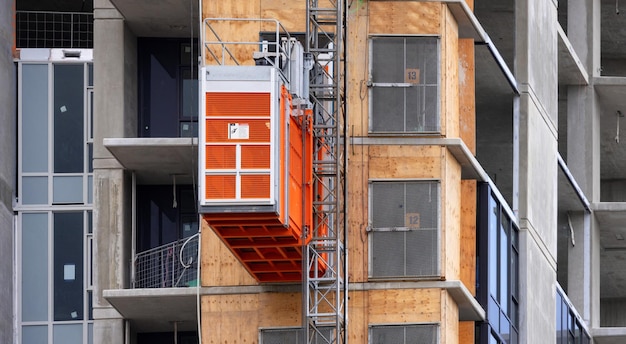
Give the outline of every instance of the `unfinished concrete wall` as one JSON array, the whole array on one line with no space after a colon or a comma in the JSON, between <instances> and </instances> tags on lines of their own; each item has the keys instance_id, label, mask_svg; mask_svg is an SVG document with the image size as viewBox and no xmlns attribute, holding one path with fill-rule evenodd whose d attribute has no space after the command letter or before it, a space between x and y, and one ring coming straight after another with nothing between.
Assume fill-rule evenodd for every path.
<instances>
[{"instance_id":1,"label":"unfinished concrete wall","mask_svg":"<svg viewBox=\"0 0 626 344\"><path fill-rule=\"evenodd\" d=\"M520 236L520 339L520 343L536 343L545 342L545 338L556 338L554 307L545 307L555 303L557 229L557 161L558 119L557 6L556 1L532 0L516 1L516 61L515 72L520 90L519 139L519 202Z\"/></svg>"},{"instance_id":2,"label":"unfinished concrete wall","mask_svg":"<svg viewBox=\"0 0 626 344\"><path fill-rule=\"evenodd\" d=\"M605 180L601 181L601 189L600 202L626 202L626 180L620 179L614 180Z\"/></svg>"},{"instance_id":3,"label":"unfinished concrete wall","mask_svg":"<svg viewBox=\"0 0 626 344\"><path fill-rule=\"evenodd\" d=\"M626 327L626 314L624 310L626 306L626 299L617 299L612 298L608 299L601 299L600 302L600 327Z\"/></svg>"},{"instance_id":4,"label":"unfinished concrete wall","mask_svg":"<svg viewBox=\"0 0 626 344\"><path fill-rule=\"evenodd\" d=\"M15 68L12 58L13 36L13 0L0 0L0 26L0 291L0 343L9 343L13 341L13 279L14 274L13 247L14 237L12 201L14 197L16 149L15 142L16 124L15 91L16 87L15 76Z\"/></svg>"},{"instance_id":5,"label":"unfinished concrete wall","mask_svg":"<svg viewBox=\"0 0 626 344\"><path fill-rule=\"evenodd\" d=\"M103 145L103 138L135 137L137 132L137 72L136 39L127 27L121 15L108 0L99 0L94 3L94 144L94 219L94 297L93 301L94 315L94 343L98 344L103 343L124 342L124 320L102 297L102 291L108 289L121 289L129 287L130 277L129 273L131 232L130 213L130 186L129 179L122 167Z\"/></svg>"}]
</instances>

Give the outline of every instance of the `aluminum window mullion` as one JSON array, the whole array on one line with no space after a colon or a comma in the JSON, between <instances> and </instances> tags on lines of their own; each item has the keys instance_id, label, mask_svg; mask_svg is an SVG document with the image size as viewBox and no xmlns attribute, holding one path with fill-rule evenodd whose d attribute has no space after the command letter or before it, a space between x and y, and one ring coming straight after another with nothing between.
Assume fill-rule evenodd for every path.
<instances>
[{"instance_id":1,"label":"aluminum window mullion","mask_svg":"<svg viewBox=\"0 0 626 344\"><path fill-rule=\"evenodd\" d=\"M54 258L53 217L53 212L51 211L47 211L48 249L48 294L48 317L47 322L48 338L48 342L52 344L53 336L53 330L54 308Z\"/></svg>"},{"instance_id":2,"label":"aluminum window mullion","mask_svg":"<svg viewBox=\"0 0 626 344\"><path fill-rule=\"evenodd\" d=\"M406 132L407 130L407 90L403 88L403 99L404 97L403 106L403 131ZM407 65L407 40L405 37L403 40L403 67L404 73L406 73ZM405 201L406 199L406 185L405 187Z\"/></svg>"},{"instance_id":3,"label":"aluminum window mullion","mask_svg":"<svg viewBox=\"0 0 626 344\"><path fill-rule=\"evenodd\" d=\"M403 265L404 276L408 276L408 262L407 255L408 251L407 242L407 235L410 231L405 231L403 234L403 245L404 249L403 254L403 261L404 267ZM407 199L407 184L406 181L403 185L404 192L403 199L403 213L404 219L406 219ZM405 225L406 227L406 222Z\"/></svg>"},{"instance_id":4,"label":"aluminum window mullion","mask_svg":"<svg viewBox=\"0 0 626 344\"><path fill-rule=\"evenodd\" d=\"M48 183L48 200L47 205L52 205L53 201L53 187L54 165L54 92L54 69L52 63L48 63L48 133L48 168L47 173Z\"/></svg>"}]
</instances>

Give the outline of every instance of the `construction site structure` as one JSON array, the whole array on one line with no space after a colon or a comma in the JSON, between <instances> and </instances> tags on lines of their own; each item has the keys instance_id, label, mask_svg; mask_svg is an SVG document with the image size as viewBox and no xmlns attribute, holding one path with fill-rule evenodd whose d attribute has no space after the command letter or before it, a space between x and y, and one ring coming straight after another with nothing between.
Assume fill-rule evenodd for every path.
<instances>
[{"instance_id":1,"label":"construction site structure","mask_svg":"<svg viewBox=\"0 0 626 344\"><path fill-rule=\"evenodd\" d=\"M0 48L0 103L0 310L0 343L137 344L310 344L506 344L541 343L611 344L626 342L626 272L623 268L626 161L620 129L626 106L625 31L619 23L619 3L608 0L570 1L520 0L200 0L178 1L122 0L74 1L0 0L1 7L16 10L0 11L0 38Z\"/></svg>"}]
</instances>

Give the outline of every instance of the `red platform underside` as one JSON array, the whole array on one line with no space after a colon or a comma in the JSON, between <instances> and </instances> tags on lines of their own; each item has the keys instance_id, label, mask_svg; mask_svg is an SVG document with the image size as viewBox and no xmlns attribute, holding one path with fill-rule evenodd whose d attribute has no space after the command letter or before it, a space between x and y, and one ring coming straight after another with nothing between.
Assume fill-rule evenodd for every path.
<instances>
[{"instance_id":1,"label":"red platform underside","mask_svg":"<svg viewBox=\"0 0 626 344\"><path fill-rule=\"evenodd\" d=\"M260 282L300 282L302 278L302 241L300 232L282 224L275 214L206 214L202 216L216 233L230 249L252 275Z\"/></svg>"}]
</instances>

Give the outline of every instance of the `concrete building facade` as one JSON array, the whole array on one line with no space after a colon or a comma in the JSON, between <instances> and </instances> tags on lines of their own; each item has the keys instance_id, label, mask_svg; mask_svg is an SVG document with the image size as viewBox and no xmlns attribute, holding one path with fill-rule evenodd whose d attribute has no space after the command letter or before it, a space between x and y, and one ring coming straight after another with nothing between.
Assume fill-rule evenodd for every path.
<instances>
[{"instance_id":1,"label":"concrete building facade","mask_svg":"<svg viewBox=\"0 0 626 344\"><path fill-rule=\"evenodd\" d=\"M625 203L626 158L620 127L626 108L625 32L619 24L620 3L612 0L562 1L551 0L347 1L340 3L321 1L192 1L96 0L86 5L60 1L56 5L16 0L16 26L10 11L2 11L0 76L0 174L0 309L14 310L0 314L0 343L297 343L307 340L319 343L622 343L626 338ZM259 85L263 69L290 92L288 100L307 104L317 154L311 154L313 201L303 204L313 219L289 246L284 239L289 223L279 230L248 200L213 207L200 200L229 192L244 198L241 184L225 177L217 189L208 180L219 173L262 175L264 168L241 168L244 158L236 158L231 172L226 150L216 152L214 138L223 135L208 117L233 115L217 108L210 92L259 92L216 81L237 76ZM61 12L90 16L85 27L73 26L70 47L51 39L31 44L24 28ZM307 96L301 98L286 58L277 63L281 45L275 37L294 37L312 57ZM248 129L249 112L244 119L224 119L223 128ZM236 142L241 153L250 137L227 134L223 140ZM257 105L233 102L229 106L247 112ZM289 117L305 118L294 104ZM279 21L278 30L256 19ZM278 152L273 162L295 158Z\"/></svg>"},{"instance_id":2,"label":"concrete building facade","mask_svg":"<svg viewBox=\"0 0 626 344\"><path fill-rule=\"evenodd\" d=\"M2 125L0 131L0 166L0 216L0 271L1 276L0 283L0 308L4 310L0 320L0 342L12 342L14 333L13 320L14 305L13 284L15 269L14 252L13 248L14 234L13 202L15 195L15 159L16 155L15 144L16 130L15 109L15 68L13 64L12 48L13 36L13 20L12 11L3 11L0 21L0 35L3 43L0 47L0 96L0 121ZM13 9L13 1L3 1L0 6L6 9Z\"/></svg>"}]
</instances>

